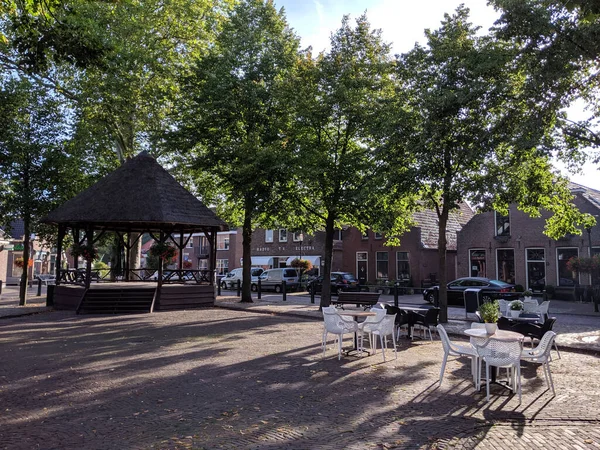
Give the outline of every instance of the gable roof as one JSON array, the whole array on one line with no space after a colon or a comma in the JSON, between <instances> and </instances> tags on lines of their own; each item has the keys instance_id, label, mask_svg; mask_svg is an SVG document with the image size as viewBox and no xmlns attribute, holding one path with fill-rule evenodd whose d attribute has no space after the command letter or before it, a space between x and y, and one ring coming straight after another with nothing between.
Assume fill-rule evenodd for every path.
<instances>
[{"instance_id":1,"label":"gable roof","mask_svg":"<svg viewBox=\"0 0 600 450\"><path fill-rule=\"evenodd\" d=\"M421 241L423 248L430 249L437 249L439 233L438 220L437 213L433 210L429 209L414 213L413 217L417 223L421 230ZM450 213L447 225L447 250L457 250L457 232L461 230L464 225L474 216L474 212L467 203L463 202L459 205L459 210L454 210Z\"/></svg>"},{"instance_id":2,"label":"gable roof","mask_svg":"<svg viewBox=\"0 0 600 450\"><path fill-rule=\"evenodd\" d=\"M227 224L182 186L145 151L131 159L93 185L48 214L41 222L84 228L88 226L103 227L116 231L156 231L170 229L186 232L199 231L210 228L221 230L228 230Z\"/></svg>"},{"instance_id":3,"label":"gable roof","mask_svg":"<svg viewBox=\"0 0 600 450\"><path fill-rule=\"evenodd\" d=\"M568 186L572 193L579 193L587 200L597 208L600 209L600 191L575 183L569 181Z\"/></svg>"},{"instance_id":4,"label":"gable roof","mask_svg":"<svg viewBox=\"0 0 600 450\"><path fill-rule=\"evenodd\" d=\"M25 234L24 229L24 224L23 220L19 219L18 220L14 220L10 222L9 226L5 228L0 227L0 238L10 239L17 240L22 240Z\"/></svg>"}]
</instances>

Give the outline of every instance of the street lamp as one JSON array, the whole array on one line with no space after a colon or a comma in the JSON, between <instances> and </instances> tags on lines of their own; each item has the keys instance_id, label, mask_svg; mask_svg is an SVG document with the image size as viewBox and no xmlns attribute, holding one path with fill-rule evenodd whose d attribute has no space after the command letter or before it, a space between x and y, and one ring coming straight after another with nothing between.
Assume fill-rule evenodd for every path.
<instances>
[{"instance_id":1,"label":"street lamp","mask_svg":"<svg viewBox=\"0 0 600 450\"><path fill-rule=\"evenodd\" d=\"M298 237L299 237L300 244L300 248L299 253L300 251L300 255L299 259L301 260L302 258L302 254L303 238L303 234L301 231Z\"/></svg>"},{"instance_id":2,"label":"street lamp","mask_svg":"<svg viewBox=\"0 0 600 450\"><path fill-rule=\"evenodd\" d=\"M592 289L592 301L594 304L594 312L598 312L599 311L597 302L594 293L593 282L594 284L594 277L593 279L594 274L593 263L592 266L590 274L590 286ZM588 233L588 242L589 246L588 251L589 257L591 260L592 256L592 239L591 237L592 225L591 225L586 228L586 229ZM597 220L598 216L594 215L593 217Z\"/></svg>"}]
</instances>

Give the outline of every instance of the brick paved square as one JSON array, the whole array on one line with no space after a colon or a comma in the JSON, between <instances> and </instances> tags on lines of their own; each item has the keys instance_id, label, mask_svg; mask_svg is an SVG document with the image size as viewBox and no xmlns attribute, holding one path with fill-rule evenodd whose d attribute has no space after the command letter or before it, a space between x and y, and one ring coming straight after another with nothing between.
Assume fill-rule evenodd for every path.
<instances>
[{"instance_id":1,"label":"brick paved square","mask_svg":"<svg viewBox=\"0 0 600 450\"><path fill-rule=\"evenodd\" d=\"M78 316L68 312L52 312L0 321L0 449L339 449L446 448L538 448L548 445L561 448L597 448L600 441L598 377L600 362L595 356L562 351L562 358L551 363L557 394L554 398L546 388L540 367L523 363L523 404L499 387L493 389L492 403L486 405L484 391L476 393L470 381L468 360L449 360L442 388L437 387L442 351L440 342L400 340L397 360L382 361L381 354L364 358L343 357L340 362L332 344L323 359L320 346L322 323L315 319L214 308L203 310L128 316Z\"/></svg>"}]
</instances>

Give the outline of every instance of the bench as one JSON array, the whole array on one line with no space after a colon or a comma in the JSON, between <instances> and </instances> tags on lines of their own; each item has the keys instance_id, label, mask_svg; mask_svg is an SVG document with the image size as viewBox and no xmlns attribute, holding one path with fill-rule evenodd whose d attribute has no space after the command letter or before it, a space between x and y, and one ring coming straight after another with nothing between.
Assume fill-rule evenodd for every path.
<instances>
[{"instance_id":1,"label":"bench","mask_svg":"<svg viewBox=\"0 0 600 450\"><path fill-rule=\"evenodd\" d=\"M357 307L363 306L365 310L366 309L374 306L379 302L380 292L339 292L337 299L332 299L331 303L342 308L344 304L356 304Z\"/></svg>"},{"instance_id":2,"label":"bench","mask_svg":"<svg viewBox=\"0 0 600 450\"><path fill-rule=\"evenodd\" d=\"M46 285L46 286L55 284L55 275L49 274L41 274L35 277L43 282L41 283Z\"/></svg>"}]
</instances>

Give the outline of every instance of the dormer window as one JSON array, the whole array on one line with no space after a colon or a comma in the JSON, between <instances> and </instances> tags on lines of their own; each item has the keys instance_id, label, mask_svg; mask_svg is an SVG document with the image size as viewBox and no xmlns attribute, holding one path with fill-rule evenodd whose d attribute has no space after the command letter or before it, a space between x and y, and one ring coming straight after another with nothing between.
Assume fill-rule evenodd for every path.
<instances>
[{"instance_id":1,"label":"dormer window","mask_svg":"<svg viewBox=\"0 0 600 450\"><path fill-rule=\"evenodd\" d=\"M509 214L503 216L500 212L495 212L496 234L496 236L510 236L510 219Z\"/></svg>"}]
</instances>

